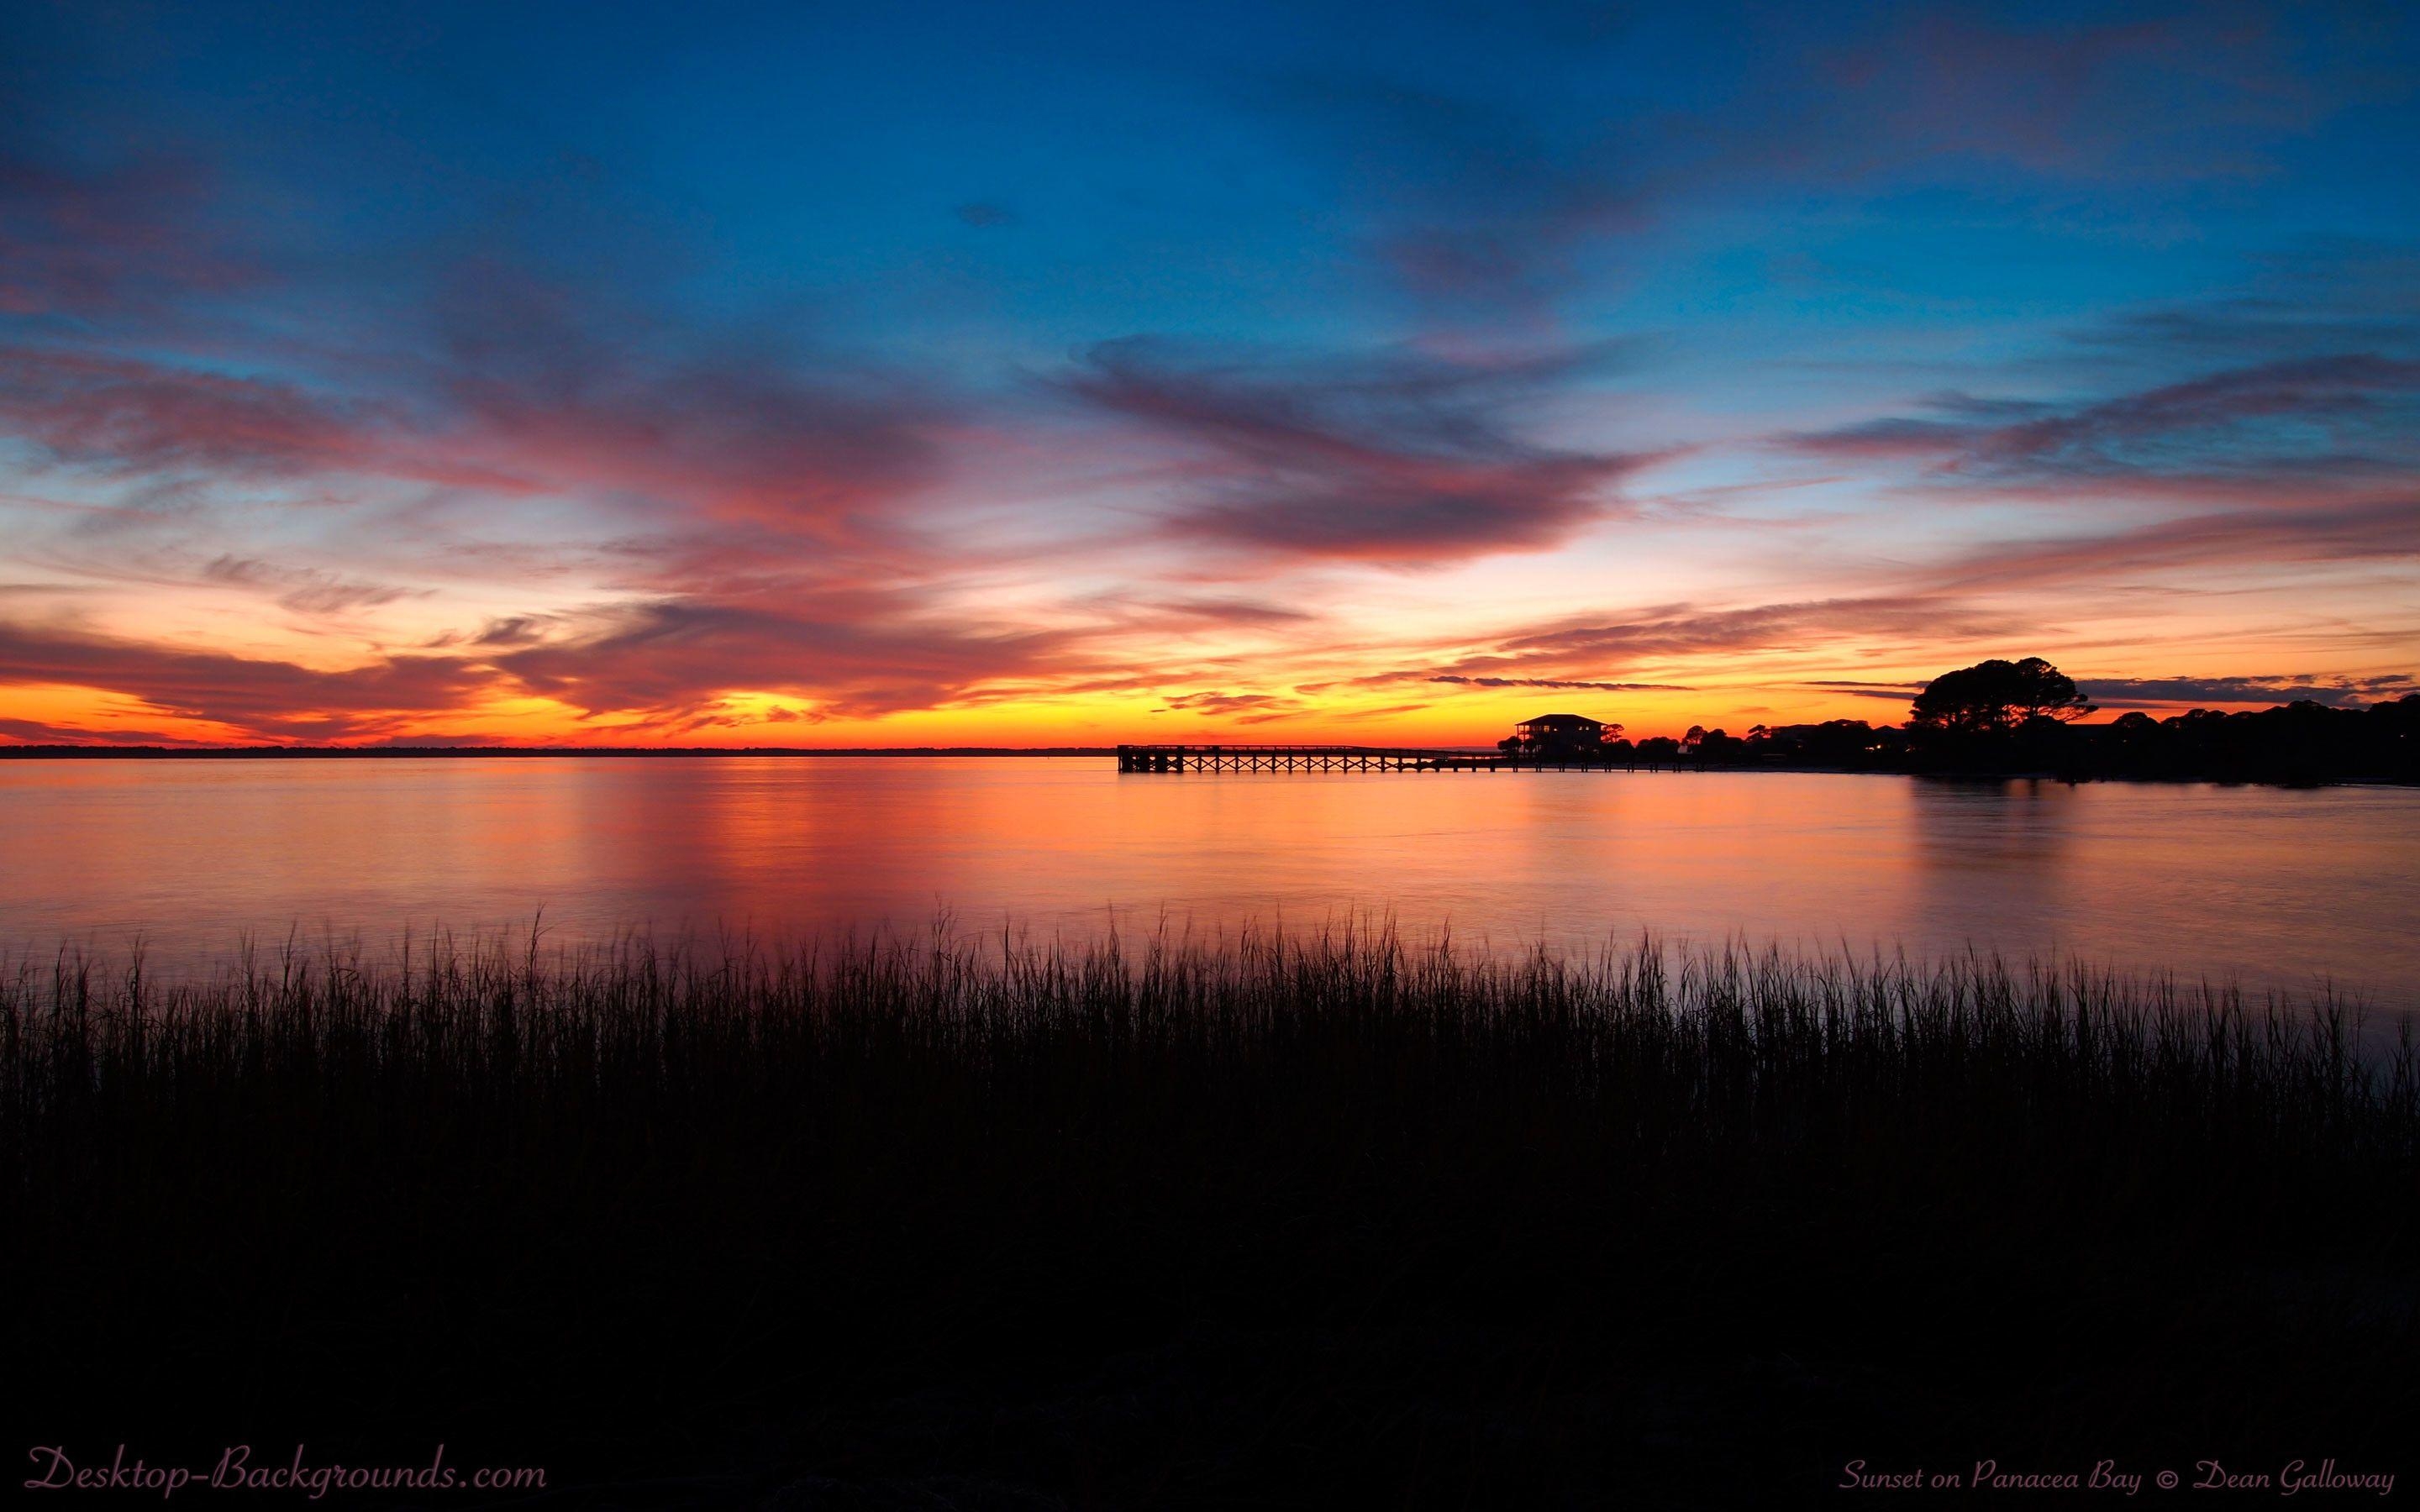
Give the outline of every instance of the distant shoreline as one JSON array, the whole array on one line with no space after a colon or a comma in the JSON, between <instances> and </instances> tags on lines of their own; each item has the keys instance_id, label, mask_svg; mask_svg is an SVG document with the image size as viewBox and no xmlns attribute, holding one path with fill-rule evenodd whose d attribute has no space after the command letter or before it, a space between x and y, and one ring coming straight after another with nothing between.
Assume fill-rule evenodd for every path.
<instances>
[{"instance_id":1,"label":"distant shoreline","mask_svg":"<svg viewBox=\"0 0 2420 1512\"><path fill-rule=\"evenodd\" d=\"M1116 746L1046 747L717 748L439 747L199 747L20 745L0 747L0 760L256 761L438 758L539 759L559 758L1113 758ZM1685 762L1636 766L1606 764L1601 770L1675 774L1772 773L1934 778L1978 781L2133 782L2306 787L2363 786L2412 787L2413 779L2390 774L2297 779L2244 773L2152 773L2024 767L1916 767L1777 762L1701 764ZM1437 748L1490 755L1486 748ZM1583 771L1600 769L1575 765L1562 770ZM1521 771L1550 769L1544 764Z\"/></svg>"},{"instance_id":2,"label":"distant shoreline","mask_svg":"<svg viewBox=\"0 0 2420 1512\"><path fill-rule=\"evenodd\" d=\"M0 747L0 759L256 760L385 758L756 757L1108 757L1115 754L1114 746L1057 747L721 748L610 748L440 746L419 747L202 747L24 745Z\"/></svg>"}]
</instances>

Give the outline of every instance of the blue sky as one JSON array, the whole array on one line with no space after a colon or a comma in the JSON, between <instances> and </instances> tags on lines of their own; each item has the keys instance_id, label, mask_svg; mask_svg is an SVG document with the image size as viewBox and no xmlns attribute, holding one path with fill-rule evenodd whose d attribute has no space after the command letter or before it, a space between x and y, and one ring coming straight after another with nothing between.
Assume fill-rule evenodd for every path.
<instances>
[{"instance_id":1,"label":"blue sky","mask_svg":"<svg viewBox=\"0 0 2420 1512\"><path fill-rule=\"evenodd\" d=\"M1637 729L1891 713L1838 684L1890 689L1981 655L2049 654L2118 705L2379 697L2408 687L2420 635L2420 23L2398 6L1387 7L131 6L9 4L0 116L0 737L147 739L1050 740L1155 734L1486 738L1553 684L1582 684Z\"/></svg>"}]
</instances>

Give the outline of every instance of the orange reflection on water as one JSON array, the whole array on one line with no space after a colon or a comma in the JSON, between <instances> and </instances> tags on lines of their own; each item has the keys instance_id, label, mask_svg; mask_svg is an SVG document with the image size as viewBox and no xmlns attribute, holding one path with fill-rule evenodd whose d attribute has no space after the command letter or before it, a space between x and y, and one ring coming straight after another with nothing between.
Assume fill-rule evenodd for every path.
<instances>
[{"instance_id":1,"label":"orange reflection on water","mask_svg":"<svg viewBox=\"0 0 2420 1512\"><path fill-rule=\"evenodd\" d=\"M1594 948L1651 931L1690 941L1737 935L1821 949L2069 952L2091 961L2304 988L2324 974L2396 1003L2411 1002L2420 961L2407 926L2420 912L2420 794L2401 790L1952 782L1814 773L1120 775L1107 759L566 758L0 763L0 945L48 950L65 937L112 949L140 933L160 960L191 962L227 949L240 933L333 932L374 943L439 922L465 931L525 928L540 909L558 938L745 928L766 937L926 927L945 910L963 927L1080 936L1169 920L1200 933L1281 921L1291 928L1386 912L1419 938L1448 929L1470 946Z\"/></svg>"}]
</instances>

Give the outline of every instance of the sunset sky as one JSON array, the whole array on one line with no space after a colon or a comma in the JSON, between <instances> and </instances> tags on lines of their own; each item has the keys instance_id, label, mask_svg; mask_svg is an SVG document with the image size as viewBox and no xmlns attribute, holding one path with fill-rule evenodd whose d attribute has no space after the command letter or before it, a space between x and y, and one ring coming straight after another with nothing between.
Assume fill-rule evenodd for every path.
<instances>
[{"instance_id":1,"label":"sunset sky","mask_svg":"<svg viewBox=\"0 0 2420 1512\"><path fill-rule=\"evenodd\" d=\"M2420 7L2366 6L1216 5L137 6L0 5L0 740L892 745L1194 739L1467 744L1559 708L1624 722L1635 734L1904 714L1911 684L1983 656L2048 656L2112 713L2397 696L2420 674Z\"/></svg>"}]
</instances>

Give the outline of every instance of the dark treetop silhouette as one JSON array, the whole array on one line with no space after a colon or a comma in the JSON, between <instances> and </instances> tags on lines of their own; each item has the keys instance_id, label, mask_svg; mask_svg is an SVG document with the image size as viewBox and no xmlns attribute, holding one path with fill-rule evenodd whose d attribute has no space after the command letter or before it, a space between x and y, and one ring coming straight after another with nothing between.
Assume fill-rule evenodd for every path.
<instances>
[{"instance_id":1,"label":"dark treetop silhouette","mask_svg":"<svg viewBox=\"0 0 2420 1512\"><path fill-rule=\"evenodd\" d=\"M1937 676L1916 696L1903 726L1875 725L1854 718L1751 730L1745 738L1694 727L1682 741L1640 741L1636 752L1694 765L1983 774L2044 773L2069 779L2120 778L2298 783L2342 781L2420 782L2420 694L2356 708L2332 708L2308 699L2255 712L2192 711L2161 720L2136 710L2105 724L2076 722L2097 710L2069 677L2041 657L1992 659ZM1609 759L1627 762L1635 749L1624 740L1607 743Z\"/></svg>"},{"instance_id":2,"label":"dark treetop silhouette","mask_svg":"<svg viewBox=\"0 0 2420 1512\"><path fill-rule=\"evenodd\" d=\"M2331 708L2309 699L2254 712L2193 711L2160 720L2137 710L2101 725L2074 722L2095 708L2059 670L2037 656L2016 661L1992 660L1938 676L1916 696L1905 725L1874 727L1859 719L1755 730L1743 741L1713 732L1695 748L1701 764L1942 772L2045 772L2067 779L2124 778L2301 783L2331 781L2420 781L2420 694L2356 708Z\"/></svg>"},{"instance_id":3,"label":"dark treetop silhouette","mask_svg":"<svg viewBox=\"0 0 2420 1512\"><path fill-rule=\"evenodd\" d=\"M1621 738L1621 725L1561 715L1532 719L1497 746L1507 755L1538 754L1618 767L1746 767L1988 774L2047 774L2069 779L2128 778L2265 782L2420 781L2420 694L2357 708L2333 708L2306 700L2257 712L2230 713L2198 709L2162 720L2136 710L2106 724L2078 722L2098 710L2070 677L2041 657L1991 659L1936 676L1915 697L1905 724L1877 726L1854 718L1782 727L1756 726L1744 737L1693 724L1683 737Z\"/></svg>"},{"instance_id":4,"label":"dark treetop silhouette","mask_svg":"<svg viewBox=\"0 0 2420 1512\"><path fill-rule=\"evenodd\" d=\"M2072 681L2041 657L2029 656L2016 662L1993 658L1932 679L1913 702L1911 725L1971 733L1994 732L2019 728L2040 719L2070 721L2096 711L2096 706L2081 696Z\"/></svg>"}]
</instances>

